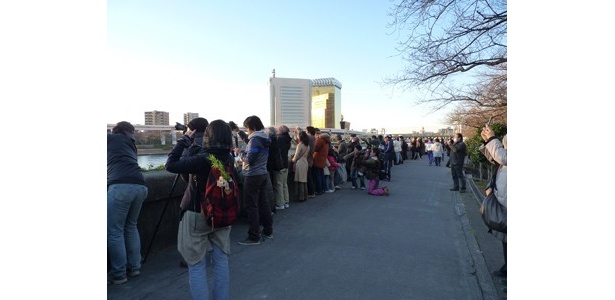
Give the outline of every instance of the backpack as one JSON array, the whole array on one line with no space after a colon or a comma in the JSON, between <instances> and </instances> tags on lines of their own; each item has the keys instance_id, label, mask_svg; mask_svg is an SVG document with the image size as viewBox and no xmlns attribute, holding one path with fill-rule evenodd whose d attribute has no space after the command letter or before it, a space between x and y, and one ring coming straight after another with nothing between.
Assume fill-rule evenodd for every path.
<instances>
[{"instance_id":1,"label":"backpack","mask_svg":"<svg viewBox=\"0 0 615 300\"><path fill-rule=\"evenodd\" d=\"M223 164L211 154L207 157L213 162L205 186L205 192L200 204L201 206L201 211L204 215L207 221L207 225L213 228L218 228L232 225L238 217L240 212L240 191L234 166ZM220 170L222 166L229 180L224 180L224 176Z\"/></svg>"}]
</instances>

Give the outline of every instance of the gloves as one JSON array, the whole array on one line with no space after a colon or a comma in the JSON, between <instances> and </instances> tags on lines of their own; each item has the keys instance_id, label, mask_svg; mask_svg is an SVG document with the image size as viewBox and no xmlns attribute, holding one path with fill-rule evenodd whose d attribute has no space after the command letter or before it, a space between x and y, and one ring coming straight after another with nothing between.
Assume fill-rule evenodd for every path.
<instances>
[{"instance_id":1,"label":"gloves","mask_svg":"<svg viewBox=\"0 0 615 300\"><path fill-rule=\"evenodd\" d=\"M183 135L182 137L177 140L177 146L182 146L183 148L187 148L191 146L192 142L188 136L187 135Z\"/></svg>"}]
</instances>

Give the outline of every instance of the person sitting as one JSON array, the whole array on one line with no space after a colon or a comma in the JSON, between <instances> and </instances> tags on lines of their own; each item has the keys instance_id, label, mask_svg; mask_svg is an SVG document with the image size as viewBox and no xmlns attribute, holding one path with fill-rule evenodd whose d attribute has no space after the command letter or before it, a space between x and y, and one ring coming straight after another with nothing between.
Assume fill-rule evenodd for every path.
<instances>
[{"instance_id":1,"label":"person sitting","mask_svg":"<svg viewBox=\"0 0 615 300\"><path fill-rule=\"evenodd\" d=\"M382 163L380 160L380 154L381 150L378 148L372 148L371 150L367 150L366 155L368 157L362 160L361 164L363 172L366 178L370 179L368 186L368 192L370 195L383 196L389 196L389 190L387 186L379 187L380 175L382 167Z\"/></svg>"}]
</instances>

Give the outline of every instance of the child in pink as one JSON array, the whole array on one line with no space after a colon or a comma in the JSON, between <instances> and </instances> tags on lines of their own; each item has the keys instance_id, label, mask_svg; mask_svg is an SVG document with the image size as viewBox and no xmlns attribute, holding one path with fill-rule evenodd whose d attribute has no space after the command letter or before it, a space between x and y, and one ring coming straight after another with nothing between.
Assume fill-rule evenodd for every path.
<instances>
[{"instance_id":1,"label":"child in pink","mask_svg":"<svg viewBox=\"0 0 615 300\"><path fill-rule=\"evenodd\" d=\"M326 181L329 188L330 189L325 192L335 192L335 188L340 188L335 185L335 177L336 171L340 166L340 164L336 162L335 156L336 154L332 146L329 150L327 158L328 162L327 166L330 174L328 179L326 177Z\"/></svg>"}]
</instances>

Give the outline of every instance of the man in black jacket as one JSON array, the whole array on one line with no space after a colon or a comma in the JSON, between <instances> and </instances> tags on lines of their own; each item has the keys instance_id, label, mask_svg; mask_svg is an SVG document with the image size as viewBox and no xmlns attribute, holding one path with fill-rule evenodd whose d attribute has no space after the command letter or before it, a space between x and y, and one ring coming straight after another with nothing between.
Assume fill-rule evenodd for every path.
<instances>
[{"instance_id":1,"label":"man in black jacket","mask_svg":"<svg viewBox=\"0 0 615 300\"><path fill-rule=\"evenodd\" d=\"M148 195L148 189L140 168L138 164L134 135L134 127L130 122L123 121L116 124L111 133L107 135L107 244L111 267L111 271L108 280L108 284L122 284L127 282L127 276L136 276L140 274L141 262L141 247L139 233L137 227L137 220L139 216L142 204Z\"/></svg>"},{"instance_id":2,"label":"man in black jacket","mask_svg":"<svg viewBox=\"0 0 615 300\"><path fill-rule=\"evenodd\" d=\"M453 182L454 186L449 190L454 191L458 191L461 193L465 193L466 189L466 183L463 172L463 167L467 153L467 149L466 145L463 141L463 137L461 133L457 133L455 137L454 142L451 146L450 163ZM459 184L461 182L461 190Z\"/></svg>"}]
</instances>

